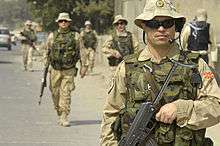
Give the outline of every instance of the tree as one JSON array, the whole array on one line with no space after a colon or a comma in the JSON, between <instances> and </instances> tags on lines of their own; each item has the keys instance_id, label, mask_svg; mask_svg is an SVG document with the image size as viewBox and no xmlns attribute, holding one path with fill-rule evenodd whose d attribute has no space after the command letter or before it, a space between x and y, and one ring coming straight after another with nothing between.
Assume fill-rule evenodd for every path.
<instances>
[{"instance_id":1,"label":"tree","mask_svg":"<svg viewBox=\"0 0 220 146\"><path fill-rule=\"evenodd\" d=\"M26 0L22 0L12 1L1 0L0 3L0 19L1 25L3 25L9 27L10 29L14 29L15 27L23 25L23 22L27 20L27 19L31 19L31 16L29 12L28 6L26 2Z\"/></svg>"},{"instance_id":2,"label":"tree","mask_svg":"<svg viewBox=\"0 0 220 146\"><path fill-rule=\"evenodd\" d=\"M113 13L112 6L113 8L113 1L105 0L61 0L63 1L57 0L28 0L30 7L31 8L33 17L38 21L43 24L43 28L47 31L51 31L55 30L58 26L54 22L57 18L58 14L61 12L68 12L73 20L72 26L75 28L80 28L84 26L84 21L89 20L93 23L95 28L96 28L97 32L102 33L111 26L112 19Z\"/></svg>"}]
</instances>

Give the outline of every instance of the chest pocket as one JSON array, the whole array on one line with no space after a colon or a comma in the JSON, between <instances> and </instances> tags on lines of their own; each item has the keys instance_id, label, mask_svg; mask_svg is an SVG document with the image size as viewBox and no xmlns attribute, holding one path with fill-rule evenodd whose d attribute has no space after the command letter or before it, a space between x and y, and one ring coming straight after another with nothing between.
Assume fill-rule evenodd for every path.
<instances>
[{"instance_id":1,"label":"chest pocket","mask_svg":"<svg viewBox=\"0 0 220 146\"><path fill-rule=\"evenodd\" d=\"M187 84L188 80L186 77L186 74L189 73L186 68L184 68L180 66L178 66L176 70L171 78L171 79L165 91L164 92L164 98L166 103L167 103L171 102L177 99L181 96L181 98L184 98L185 94L182 94L188 89L185 89L185 84ZM172 63L170 62L167 63L158 65L154 65L154 76L157 82L159 87L161 88L165 80L167 75L168 75L170 70L172 67Z\"/></svg>"}]
</instances>

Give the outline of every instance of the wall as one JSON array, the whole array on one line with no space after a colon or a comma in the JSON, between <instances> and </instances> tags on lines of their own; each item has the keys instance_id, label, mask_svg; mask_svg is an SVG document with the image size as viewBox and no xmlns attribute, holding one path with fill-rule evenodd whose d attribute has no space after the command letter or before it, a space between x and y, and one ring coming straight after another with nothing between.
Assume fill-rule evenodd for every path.
<instances>
[{"instance_id":1,"label":"wall","mask_svg":"<svg viewBox=\"0 0 220 146\"><path fill-rule=\"evenodd\" d=\"M195 16L197 8L204 8L207 10L208 14L208 22L210 22L215 30L217 38L217 39L220 43L220 20L218 15L220 12L220 0L176 0L172 0L173 2L176 6L179 11L185 16L186 16L187 20L188 21L193 20L191 19ZM133 22L136 16L138 16L143 10L146 0L115 0L115 14L121 14L127 18L129 22L128 27L128 29L136 34L138 34L139 37L142 37L140 32L134 24Z\"/></svg>"}]
</instances>

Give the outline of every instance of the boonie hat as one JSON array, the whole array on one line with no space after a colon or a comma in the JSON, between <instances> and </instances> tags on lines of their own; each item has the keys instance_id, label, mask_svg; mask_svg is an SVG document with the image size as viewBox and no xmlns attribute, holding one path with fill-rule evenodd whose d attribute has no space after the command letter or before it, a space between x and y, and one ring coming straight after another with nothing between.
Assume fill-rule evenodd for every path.
<instances>
[{"instance_id":1,"label":"boonie hat","mask_svg":"<svg viewBox=\"0 0 220 146\"><path fill-rule=\"evenodd\" d=\"M70 18L70 17L68 13L62 12L63 13L59 13L59 15L56 21L57 22L61 20L65 20L70 22L71 21L73 20L71 19Z\"/></svg>"},{"instance_id":2,"label":"boonie hat","mask_svg":"<svg viewBox=\"0 0 220 146\"><path fill-rule=\"evenodd\" d=\"M186 20L186 18L184 16L177 12L176 8L175 7L170 0L146 0L146 3L143 11L140 15L136 17L134 22L138 27L142 28L141 24L143 20L144 21L148 21L153 19L154 17L159 16L166 16L171 17L175 19L176 19L175 23L178 29L177 31L181 31Z\"/></svg>"},{"instance_id":3,"label":"boonie hat","mask_svg":"<svg viewBox=\"0 0 220 146\"><path fill-rule=\"evenodd\" d=\"M32 25L32 22L29 20L28 19L25 23L26 27L28 25Z\"/></svg>"},{"instance_id":4,"label":"boonie hat","mask_svg":"<svg viewBox=\"0 0 220 146\"><path fill-rule=\"evenodd\" d=\"M128 22L126 18L125 18L121 15L116 15L114 18L113 25L115 25L118 21L122 20L120 21L125 21L126 25L127 25Z\"/></svg>"},{"instance_id":5,"label":"boonie hat","mask_svg":"<svg viewBox=\"0 0 220 146\"><path fill-rule=\"evenodd\" d=\"M85 27L87 25L91 25L93 24L89 21L85 21L85 25L84 23Z\"/></svg>"}]
</instances>

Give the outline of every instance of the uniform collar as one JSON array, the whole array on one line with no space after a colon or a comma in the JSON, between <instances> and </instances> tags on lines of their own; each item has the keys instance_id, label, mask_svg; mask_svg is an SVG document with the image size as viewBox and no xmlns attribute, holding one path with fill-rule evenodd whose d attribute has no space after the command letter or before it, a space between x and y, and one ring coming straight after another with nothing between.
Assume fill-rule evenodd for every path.
<instances>
[{"instance_id":1,"label":"uniform collar","mask_svg":"<svg viewBox=\"0 0 220 146\"><path fill-rule=\"evenodd\" d=\"M140 54L138 58L138 61L142 61L151 60L153 62L158 62L155 58L151 53L148 48L148 45ZM175 43L169 52L167 56L162 59L163 60L168 59L166 58L171 59L178 59L177 56L179 53L180 55L180 49L179 51L178 45L179 44Z\"/></svg>"},{"instance_id":2,"label":"uniform collar","mask_svg":"<svg viewBox=\"0 0 220 146\"><path fill-rule=\"evenodd\" d=\"M116 35L118 36L122 36L126 37L128 35L126 30L125 30L122 32L120 32L116 30Z\"/></svg>"}]
</instances>

